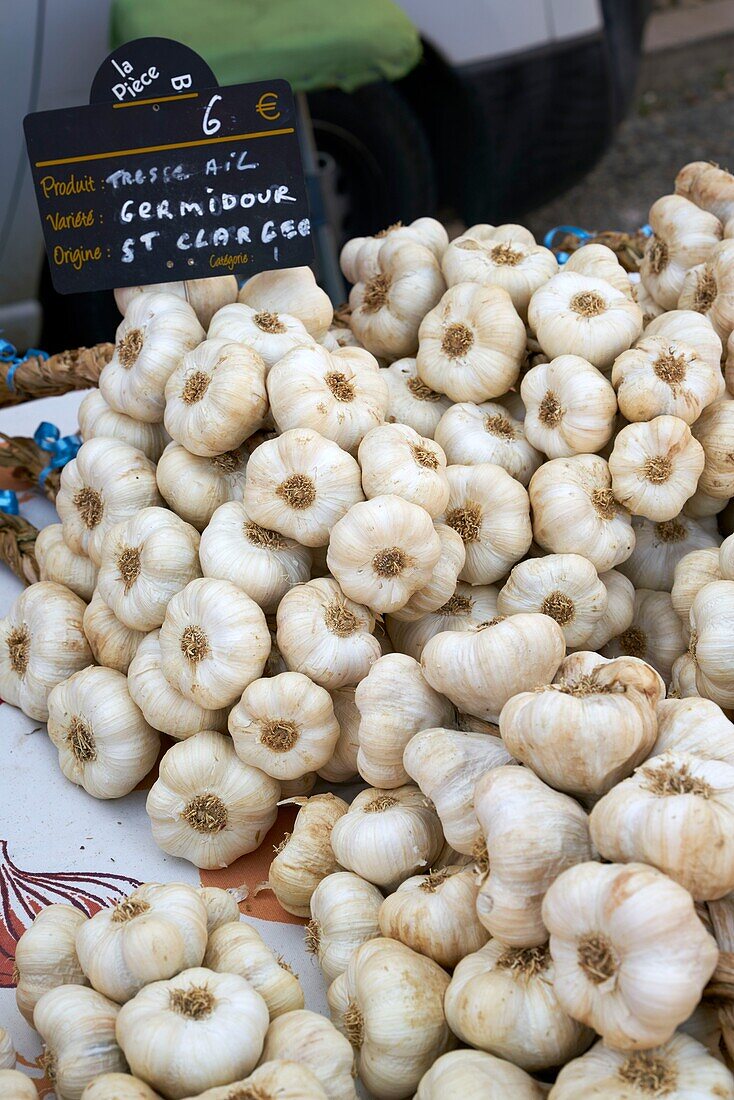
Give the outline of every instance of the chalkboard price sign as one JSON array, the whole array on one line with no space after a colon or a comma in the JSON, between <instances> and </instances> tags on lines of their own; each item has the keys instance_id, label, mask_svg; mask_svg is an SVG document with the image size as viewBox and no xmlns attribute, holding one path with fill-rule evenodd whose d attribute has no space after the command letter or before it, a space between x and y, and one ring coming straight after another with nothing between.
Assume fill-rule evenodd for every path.
<instances>
[{"instance_id":1,"label":"chalkboard price sign","mask_svg":"<svg viewBox=\"0 0 734 1100\"><path fill-rule=\"evenodd\" d=\"M296 127L296 112L290 86L282 80L218 87L203 60L187 48L168 39L142 39L119 48L102 64L93 85L91 105L32 114L24 119L25 134L54 287L62 293L234 274L248 276L261 270L306 265L313 257L310 220ZM203 79L210 87L196 87Z\"/></svg>"}]
</instances>

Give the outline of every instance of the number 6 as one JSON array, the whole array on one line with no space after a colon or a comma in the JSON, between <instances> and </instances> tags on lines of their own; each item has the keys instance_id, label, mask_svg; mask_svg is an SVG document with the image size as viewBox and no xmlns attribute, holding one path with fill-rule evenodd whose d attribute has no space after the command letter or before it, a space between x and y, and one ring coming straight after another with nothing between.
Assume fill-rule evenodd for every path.
<instances>
[{"instance_id":1,"label":"number 6","mask_svg":"<svg viewBox=\"0 0 734 1100\"><path fill-rule=\"evenodd\" d=\"M205 110L203 122L203 132L208 135L215 134L221 127L221 123L219 120L210 118L210 113L215 103L222 99L221 95L215 94L210 100Z\"/></svg>"}]
</instances>

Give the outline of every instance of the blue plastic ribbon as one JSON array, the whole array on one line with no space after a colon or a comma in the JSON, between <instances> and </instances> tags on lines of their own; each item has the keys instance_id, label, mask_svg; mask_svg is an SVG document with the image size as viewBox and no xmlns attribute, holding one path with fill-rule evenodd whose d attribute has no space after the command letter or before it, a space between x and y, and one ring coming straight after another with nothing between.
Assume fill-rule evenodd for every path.
<instances>
[{"instance_id":1,"label":"blue plastic ribbon","mask_svg":"<svg viewBox=\"0 0 734 1100\"><path fill-rule=\"evenodd\" d=\"M19 355L14 345L5 339L0 338L0 361L12 363L5 380L7 388L12 392L14 388L13 381L15 373L20 365L32 357L40 358L45 360L49 358L48 353L36 348L28 348L24 355Z\"/></svg>"},{"instance_id":2,"label":"blue plastic ribbon","mask_svg":"<svg viewBox=\"0 0 734 1100\"><path fill-rule=\"evenodd\" d=\"M43 487L46 479L52 470L63 468L68 462L75 458L82 442L81 437L77 434L61 437L59 427L49 422L41 422L35 432L33 438L37 445L44 450L49 451L52 456L48 464L39 475L39 484Z\"/></svg>"},{"instance_id":3,"label":"blue plastic ribbon","mask_svg":"<svg viewBox=\"0 0 734 1100\"><path fill-rule=\"evenodd\" d=\"M553 228L546 233L543 240L544 246L549 249L552 249L554 241L557 235L561 234L565 235L570 234L578 238L582 241L586 241L593 238L594 234L578 226L566 225L560 225ZM563 251L559 251L556 255L557 262L562 265L569 259L570 253Z\"/></svg>"},{"instance_id":4,"label":"blue plastic ribbon","mask_svg":"<svg viewBox=\"0 0 734 1100\"><path fill-rule=\"evenodd\" d=\"M12 515L19 515L19 507L17 495L13 490L0 490L0 512Z\"/></svg>"}]
</instances>

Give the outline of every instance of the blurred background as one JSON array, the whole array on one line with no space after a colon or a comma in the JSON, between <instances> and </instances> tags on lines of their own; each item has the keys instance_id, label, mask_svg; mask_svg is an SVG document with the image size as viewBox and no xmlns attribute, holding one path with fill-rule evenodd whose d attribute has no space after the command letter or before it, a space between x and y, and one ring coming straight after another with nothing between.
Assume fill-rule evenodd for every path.
<instances>
[{"instance_id":1,"label":"blurred background","mask_svg":"<svg viewBox=\"0 0 734 1100\"><path fill-rule=\"evenodd\" d=\"M295 87L306 92L318 157L320 191L337 246L352 236L374 233L388 224L433 214L447 223L452 235L477 222L522 221L540 238L551 227L569 222L593 231L638 229L655 197L672 191L676 171L688 160L711 160L729 167L734 89L734 0L415 0L271 0L267 6L253 0L17 0L0 0L3 23L0 53L3 93L0 138L4 152L0 188L0 331L18 347L40 346L51 352L112 337L118 318L109 293L58 297L50 284L22 135L22 117L29 112L86 103L93 75L111 46L146 33L178 38L200 51L224 84L261 77L251 67L263 54L236 55L238 34L252 42L266 10L271 29L280 19L292 55L305 61ZM276 53L272 75L294 79ZM320 61L310 78L309 52L321 48Z\"/></svg>"}]
</instances>

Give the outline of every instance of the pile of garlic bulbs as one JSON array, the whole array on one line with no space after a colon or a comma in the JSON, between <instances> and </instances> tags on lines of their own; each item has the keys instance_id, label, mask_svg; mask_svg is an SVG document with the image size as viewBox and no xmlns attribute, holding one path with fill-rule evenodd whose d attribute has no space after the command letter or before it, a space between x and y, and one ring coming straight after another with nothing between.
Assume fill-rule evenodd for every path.
<instances>
[{"instance_id":1,"label":"pile of garlic bulbs","mask_svg":"<svg viewBox=\"0 0 734 1100\"><path fill-rule=\"evenodd\" d=\"M471 1098L734 1097L734 1042L727 963L734 933L734 515L734 176L699 162L680 171L675 193L655 201L639 282L600 244L582 246L563 266L521 226L475 226L454 240L430 217L346 244L340 262L353 291L338 317L308 268L259 273L238 291L234 278L123 291L115 354L79 411L84 445L62 473L57 524L38 540L41 581L20 596L0 626L0 695L47 725L65 776L96 798L121 798L145 777L169 736L146 806L156 844L200 868L221 868L259 847L286 799L300 805L293 830L272 860L267 884L285 911L307 920L306 943L324 972L333 1024L303 1009L302 994L245 923L181 931L186 906L176 902L147 947L120 937L149 895L139 892L125 911L58 932L65 944L19 985L19 1003L54 1054L60 1100L105 1098L95 1074L131 1072L114 1096L355 1098L353 1069L375 1100ZM298 1081L257 1077L284 1058L307 1067ZM192 1005L183 1047L180 1004ZM255 1070L240 1093L225 1088Z\"/></svg>"}]
</instances>

